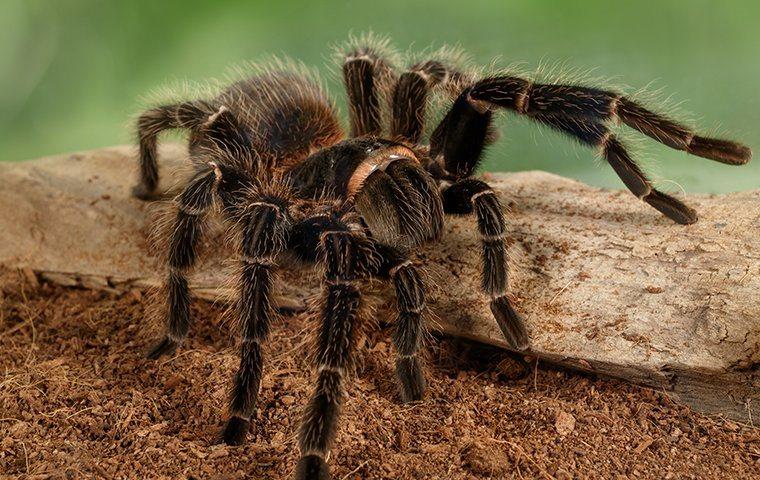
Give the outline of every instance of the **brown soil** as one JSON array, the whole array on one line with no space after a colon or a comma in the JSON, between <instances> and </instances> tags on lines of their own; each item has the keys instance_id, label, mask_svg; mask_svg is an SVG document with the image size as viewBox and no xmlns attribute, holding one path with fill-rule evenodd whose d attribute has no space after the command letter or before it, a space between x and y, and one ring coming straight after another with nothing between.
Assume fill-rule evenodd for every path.
<instances>
[{"instance_id":1,"label":"brown soil","mask_svg":"<svg viewBox=\"0 0 760 480\"><path fill-rule=\"evenodd\" d=\"M27 275L4 272L0 314L0 433L0 474L12 478L289 478L296 460L296 432L300 409L311 390L307 365L306 327L302 316L287 318L273 329L258 415L245 446L232 448L215 443L224 418L225 392L237 362L226 328L216 326L222 307L196 301L194 312L198 321L186 346L174 358L153 363L142 357L154 334L144 327L144 300L138 291L120 295L40 285ZM391 369L393 355L386 330L366 338L356 381L351 383L330 465L335 479L518 478L757 478L760 470L760 431L731 422L703 416L673 402L664 394L615 382L530 366L521 378L522 365L502 352L450 339L432 339L429 346L428 376L430 387L425 401L416 405L399 404Z\"/></svg>"}]
</instances>

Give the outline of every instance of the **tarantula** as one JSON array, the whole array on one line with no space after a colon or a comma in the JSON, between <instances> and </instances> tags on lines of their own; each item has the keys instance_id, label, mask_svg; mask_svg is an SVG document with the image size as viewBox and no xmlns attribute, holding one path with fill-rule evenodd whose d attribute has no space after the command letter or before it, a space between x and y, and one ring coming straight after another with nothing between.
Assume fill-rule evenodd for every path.
<instances>
[{"instance_id":1,"label":"tarantula","mask_svg":"<svg viewBox=\"0 0 760 480\"><path fill-rule=\"evenodd\" d=\"M168 276L166 280L166 334L148 354L151 359L172 352L185 340L191 321L187 275L196 263L204 224L216 207L235 234L239 261L237 315L241 337L240 364L231 389L228 419L221 435L227 444L242 444L255 410L263 369L262 347L277 312L273 303L275 273L284 255L322 267L323 283L316 338L316 386L301 423L299 441L301 457L296 468L296 478L322 479L329 477L326 461L337 426L338 414L361 320L363 282L371 278L389 282L395 287L397 309L392 340L397 353L396 372L402 402L421 400L426 384L420 357L425 294L420 268L410 255L418 245L441 238L445 215L474 215L482 242L482 292L489 296L492 313L512 349L523 350L530 346L526 325L509 301L505 221L499 197L485 182L472 177L491 138L494 113L501 108L521 114L597 149L633 194L679 224L695 223L697 213L679 200L654 188L619 138L607 126L618 121L670 147L732 165L745 164L751 157L750 149L738 143L699 136L686 127L618 93L596 88L559 84L544 84L504 73L478 77L439 57L417 62L398 75L382 42L354 42L342 57L342 72L350 109L350 136L346 139L334 107L315 77L283 62L230 85L214 98L169 104L146 110L138 119L141 180L133 193L144 200L157 195L157 134L166 129L189 130L189 154L195 173L174 201L173 225L168 236ZM428 99L435 90L448 94L453 101L425 144L423 137Z\"/></svg>"}]
</instances>

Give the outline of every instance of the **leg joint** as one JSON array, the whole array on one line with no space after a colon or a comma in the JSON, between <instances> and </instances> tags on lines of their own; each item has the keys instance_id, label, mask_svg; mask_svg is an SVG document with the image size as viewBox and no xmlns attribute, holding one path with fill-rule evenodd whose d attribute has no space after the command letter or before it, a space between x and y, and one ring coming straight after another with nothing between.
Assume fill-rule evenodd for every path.
<instances>
[{"instance_id":1,"label":"leg joint","mask_svg":"<svg viewBox=\"0 0 760 480\"><path fill-rule=\"evenodd\" d=\"M522 114L526 114L530 107L530 94L532 89L534 85L534 82L528 81L520 92L518 92L515 98L515 109L518 113Z\"/></svg>"}]
</instances>

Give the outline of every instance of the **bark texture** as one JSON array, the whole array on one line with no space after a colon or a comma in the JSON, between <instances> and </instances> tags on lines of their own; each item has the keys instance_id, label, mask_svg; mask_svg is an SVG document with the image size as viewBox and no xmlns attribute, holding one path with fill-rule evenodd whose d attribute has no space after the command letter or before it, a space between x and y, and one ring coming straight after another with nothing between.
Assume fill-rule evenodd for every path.
<instances>
[{"instance_id":1,"label":"bark texture","mask_svg":"<svg viewBox=\"0 0 760 480\"><path fill-rule=\"evenodd\" d=\"M551 363L664 389L697 409L747 421L759 419L760 382L760 190L715 196L692 195L686 200L700 212L700 222L687 227L675 225L626 192L602 190L544 172L485 175L508 207L509 253L512 267L511 292L516 306L526 318L531 337L531 354ZM66 285L119 291L160 285L164 268L150 252L149 229L157 208L129 196L136 174L136 151L131 147L123 146L0 166L0 265L28 269L50 281ZM480 250L474 218L449 218L442 243L429 245L418 256L429 272L431 325L445 333L505 347L485 297L479 292ZM230 251L220 247L219 236L210 236L208 255L191 282L195 295L206 299L228 298ZM316 291L316 276L284 271L280 287L282 304L299 307ZM186 154L180 146L168 144L160 152L163 178L170 178ZM388 295L376 288L380 319L390 319Z\"/></svg>"}]
</instances>

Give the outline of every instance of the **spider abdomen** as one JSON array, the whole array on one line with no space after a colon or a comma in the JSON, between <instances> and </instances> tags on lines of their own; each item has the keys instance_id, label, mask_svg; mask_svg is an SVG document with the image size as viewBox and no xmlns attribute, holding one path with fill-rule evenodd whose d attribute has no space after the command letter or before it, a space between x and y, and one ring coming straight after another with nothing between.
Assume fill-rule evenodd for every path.
<instances>
[{"instance_id":1,"label":"spider abdomen","mask_svg":"<svg viewBox=\"0 0 760 480\"><path fill-rule=\"evenodd\" d=\"M333 105L318 83L303 75L283 70L267 72L233 83L212 101L202 103L204 108L191 112L198 117L188 124L190 131L190 155L194 156L219 149L232 150L229 161L243 168L253 168L238 157L253 157L267 169L287 169L300 162L312 153L336 143L344 136ZM217 117L225 112L233 119L228 123L234 123L234 128L227 128L222 136L213 133L225 124Z\"/></svg>"}]
</instances>

